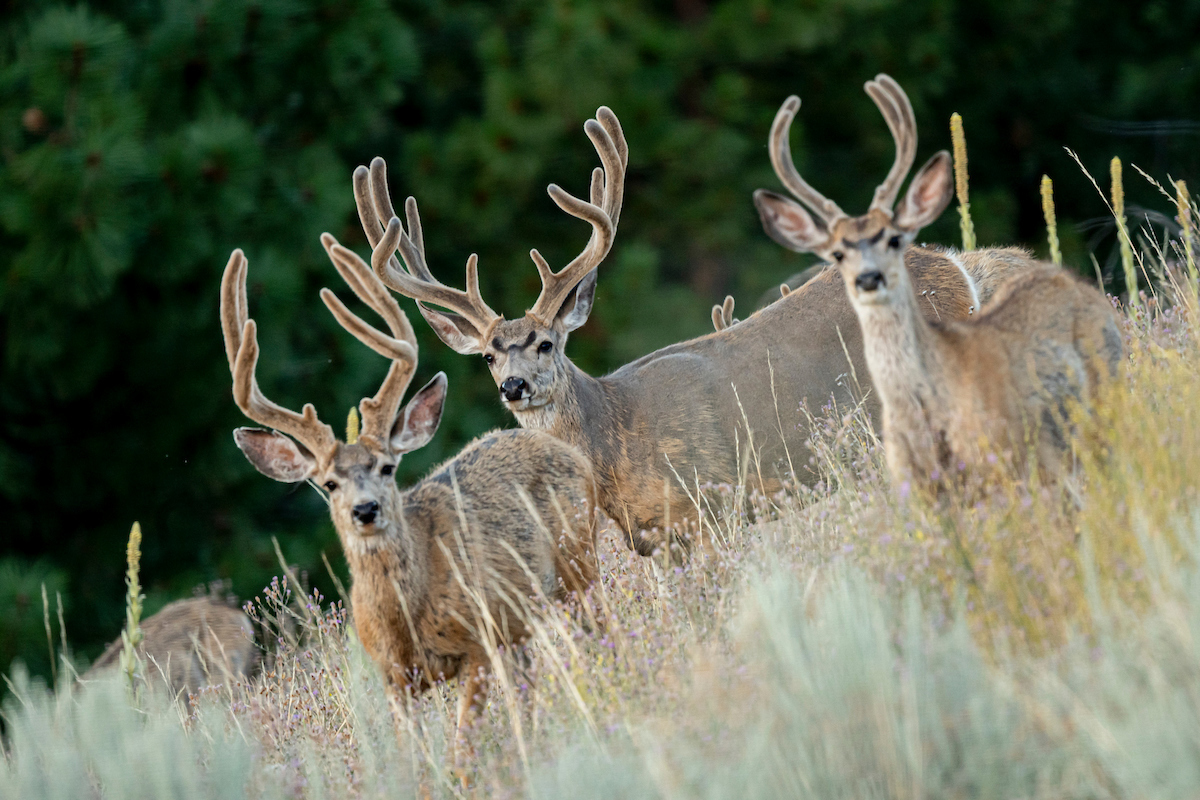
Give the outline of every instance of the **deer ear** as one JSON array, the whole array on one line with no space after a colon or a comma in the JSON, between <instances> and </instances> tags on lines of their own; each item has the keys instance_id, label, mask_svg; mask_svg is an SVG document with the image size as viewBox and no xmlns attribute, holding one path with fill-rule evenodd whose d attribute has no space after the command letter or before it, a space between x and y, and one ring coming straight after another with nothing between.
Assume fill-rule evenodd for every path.
<instances>
[{"instance_id":1,"label":"deer ear","mask_svg":"<svg viewBox=\"0 0 1200 800\"><path fill-rule=\"evenodd\" d=\"M593 269L583 277L569 295L558 312L557 317L562 323L567 333L576 330L586 322L592 310L596 288L598 269Z\"/></svg>"},{"instance_id":2,"label":"deer ear","mask_svg":"<svg viewBox=\"0 0 1200 800\"><path fill-rule=\"evenodd\" d=\"M447 345L460 354L469 355L483 352L479 338L481 334L469 321L457 314L433 310L418 301L417 305L420 312L440 339Z\"/></svg>"},{"instance_id":3,"label":"deer ear","mask_svg":"<svg viewBox=\"0 0 1200 800\"><path fill-rule=\"evenodd\" d=\"M412 397L395 423L390 436L390 447L393 453L397 455L413 451L427 444L435 434L440 422L444 406L447 384L445 372L439 372L435 377Z\"/></svg>"},{"instance_id":4,"label":"deer ear","mask_svg":"<svg viewBox=\"0 0 1200 800\"><path fill-rule=\"evenodd\" d=\"M293 483L304 481L312 475L316 468L316 459L310 451L290 438L278 432L255 428L243 427L234 430L235 443L255 468L264 475L280 482Z\"/></svg>"},{"instance_id":5,"label":"deer ear","mask_svg":"<svg viewBox=\"0 0 1200 800\"><path fill-rule=\"evenodd\" d=\"M952 199L954 191L954 182L951 156L947 151L940 151L925 164L914 178L903 200L893 215L893 224L901 230L914 232L930 224L940 216Z\"/></svg>"},{"instance_id":6,"label":"deer ear","mask_svg":"<svg viewBox=\"0 0 1200 800\"><path fill-rule=\"evenodd\" d=\"M774 192L759 189L754 193L753 198L766 233L776 242L796 252L817 252L827 244L829 234L827 228L821 223L817 221L799 204Z\"/></svg>"}]
</instances>

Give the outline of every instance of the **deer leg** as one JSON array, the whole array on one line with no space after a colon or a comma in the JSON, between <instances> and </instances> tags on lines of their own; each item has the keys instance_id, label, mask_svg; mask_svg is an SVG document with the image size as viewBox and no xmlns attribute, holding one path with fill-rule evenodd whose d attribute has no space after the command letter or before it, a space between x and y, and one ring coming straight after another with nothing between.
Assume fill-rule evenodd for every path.
<instances>
[{"instance_id":1,"label":"deer leg","mask_svg":"<svg viewBox=\"0 0 1200 800\"><path fill-rule=\"evenodd\" d=\"M402 753L405 746L406 718L407 719L405 699L406 688L402 682L398 681L394 675L390 675L385 678L385 694L392 717L394 733L398 747Z\"/></svg>"},{"instance_id":2,"label":"deer leg","mask_svg":"<svg viewBox=\"0 0 1200 800\"><path fill-rule=\"evenodd\" d=\"M474 756L474 750L467 737L467 731L476 721L486 702L488 687L488 677L486 661L479 659L473 659L468 663L465 673L465 677L461 690L456 734L455 759L460 764L464 756Z\"/></svg>"}]
</instances>

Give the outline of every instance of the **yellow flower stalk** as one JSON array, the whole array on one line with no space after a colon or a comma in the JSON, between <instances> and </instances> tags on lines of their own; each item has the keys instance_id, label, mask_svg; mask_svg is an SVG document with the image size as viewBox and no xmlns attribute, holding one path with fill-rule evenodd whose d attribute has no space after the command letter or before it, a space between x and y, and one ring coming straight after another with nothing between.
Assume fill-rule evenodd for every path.
<instances>
[{"instance_id":1,"label":"yellow flower stalk","mask_svg":"<svg viewBox=\"0 0 1200 800\"><path fill-rule=\"evenodd\" d=\"M1042 207L1047 229L1051 260L1056 264L1062 265L1062 258L1057 231L1052 181L1047 175L1043 175L1041 182L1041 190Z\"/></svg>"},{"instance_id":2,"label":"yellow flower stalk","mask_svg":"<svg viewBox=\"0 0 1200 800\"><path fill-rule=\"evenodd\" d=\"M961 116L957 112L951 115L951 131L957 199L959 203L960 225L964 251L970 251L976 248L975 232L969 206L967 154Z\"/></svg>"},{"instance_id":3,"label":"yellow flower stalk","mask_svg":"<svg viewBox=\"0 0 1200 800\"><path fill-rule=\"evenodd\" d=\"M1193 225L1191 200L1184 180L1175 181L1177 213L1178 219L1181 226L1181 236L1183 244L1187 274L1192 293L1195 294L1200 288L1197 284L1199 278L1193 245L1194 230Z\"/></svg>"},{"instance_id":4,"label":"yellow flower stalk","mask_svg":"<svg viewBox=\"0 0 1200 800\"><path fill-rule=\"evenodd\" d=\"M346 444L355 444L359 438L360 432L360 420L358 412L355 407L351 407L348 416L346 428Z\"/></svg>"},{"instance_id":5,"label":"yellow flower stalk","mask_svg":"<svg viewBox=\"0 0 1200 800\"><path fill-rule=\"evenodd\" d=\"M143 633L140 627L140 620L142 612L142 602L145 597L141 592L139 579L142 533L139 523L135 521L132 526L127 545L127 567L126 582L128 587L126 612L127 626L122 632L123 649L120 659L120 666L130 682L131 688L135 686L134 682L138 664L136 649L143 639Z\"/></svg>"},{"instance_id":6,"label":"yellow flower stalk","mask_svg":"<svg viewBox=\"0 0 1200 800\"><path fill-rule=\"evenodd\" d=\"M1130 239L1125 214L1121 160L1115 156L1110 163L1110 170L1113 213L1117 224L1119 244L1129 304L1132 308L1138 304L1138 287Z\"/></svg>"}]
</instances>

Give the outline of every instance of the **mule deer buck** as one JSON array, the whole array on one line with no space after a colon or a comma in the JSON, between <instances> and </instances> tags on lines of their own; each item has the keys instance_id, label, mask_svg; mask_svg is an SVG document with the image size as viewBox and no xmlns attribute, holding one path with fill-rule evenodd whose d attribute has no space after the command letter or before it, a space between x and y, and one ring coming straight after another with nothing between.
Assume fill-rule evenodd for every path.
<instances>
[{"instance_id":1,"label":"mule deer buck","mask_svg":"<svg viewBox=\"0 0 1200 800\"><path fill-rule=\"evenodd\" d=\"M375 272L394 291L417 300L419 309L441 340L461 354L482 354L507 406L522 427L542 429L579 447L593 465L600 507L622 528L630 545L645 556L670 542L668 528L680 522L695 527L702 501L697 495L699 485L746 482L763 491L775 492L790 475L810 483L818 477L807 469L807 424L797 412L803 402L818 408L833 397L844 406L860 399L848 373L866 378L860 333L853 309L835 275L824 274L769 307L727 329L653 352L600 379L587 375L564 355L569 334L585 323L593 305L598 267L612 246L622 203L628 149L617 117L604 106L584 127L604 166L593 171L589 201L578 199L552 184L547 191L561 210L592 225L591 237L581 253L556 273L536 249L530 253L542 280L542 293L520 319L507 320L486 305L479 292L476 256L467 259L465 292L443 284L434 277L425 258L422 229L415 199L405 201L407 231L396 216L387 187L386 164L379 158L354 172L355 197L361 222L372 247ZM923 296L922 311L932 317L966 318L976 299L967 273L949 259L929 256L914 267L914 279ZM877 412L878 402L869 391L865 403Z\"/></svg>"},{"instance_id":2,"label":"mule deer buck","mask_svg":"<svg viewBox=\"0 0 1200 800\"><path fill-rule=\"evenodd\" d=\"M916 126L907 97L893 79L881 74L864 86L884 115L896 141L897 161L878 189L866 215L851 218L800 178L783 147L772 148L777 172L803 205L763 191L755 195L764 223L773 236L794 249L813 252L836 266L861 327L867 365L882 404L885 454L894 482L912 481L925 488L937 484L963 464L1008 452L1021 467L1028 435L1038 464L1052 469L1069 445L1067 426L1074 405L1092 402L1099 384L1117 372L1123 354L1122 338L1112 307L1103 294L1054 265L1042 262L1026 264L998 283L986 304L968 320L928 320L916 285L911 244L919 230L940 216L955 191L949 153L938 152L918 171L899 206L892 208L915 156ZM794 96L781 107L774 128L786 131L800 103ZM992 261L1001 272L1014 251L1001 249Z\"/></svg>"},{"instance_id":3,"label":"mule deer buck","mask_svg":"<svg viewBox=\"0 0 1200 800\"><path fill-rule=\"evenodd\" d=\"M244 612L213 597L198 597L172 602L140 623L143 639L136 652L145 665L148 681L152 686L163 684L177 697L197 692L201 686L248 678L254 674L259 664L260 652L255 641L253 625ZM120 637L112 642L82 677L86 680L96 679L117 668L124 642Z\"/></svg>"},{"instance_id":4,"label":"mule deer buck","mask_svg":"<svg viewBox=\"0 0 1200 800\"><path fill-rule=\"evenodd\" d=\"M352 576L351 604L355 626L366 651L382 671L395 716L400 714L402 692L425 690L433 680L466 677L459 708L460 731L476 713L485 694L489 644L516 642L526 634L519 598L540 594L557 600L586 588L595 580L595 489L589 464L577 450L547 434L535 431L497 431L477 438L418 484L400 492L393 473L402 455L426 444L438 428L446 390L446 376L440 372L401 409L401 402L417 365L417 343L407 318L367 265L327 234L321 239L343 278L358 297L388 323L389 336L351 313L329 289L322 289L322 298L341 326L369 347L392 361L378 394L359 403L363 430L355 442L339 442L309 403L300 414L275 404L261 393L254 375L259 353L254 320L248 317L246 287L247 261L240 250L233 251L222 280L221 317L236 403L248 418L272 429L238 428L234 441L258 471L276 480L292 483L307 481L323 488Z\"/></svg>"}]
</instances>

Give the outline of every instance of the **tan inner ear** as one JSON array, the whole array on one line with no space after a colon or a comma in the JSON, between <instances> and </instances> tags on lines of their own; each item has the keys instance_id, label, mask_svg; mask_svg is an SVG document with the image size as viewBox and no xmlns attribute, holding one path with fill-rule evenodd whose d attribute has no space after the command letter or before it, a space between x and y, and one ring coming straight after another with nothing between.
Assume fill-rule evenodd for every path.
<instances>
[{"instance_id":1,"label":"tan inner ear","mask_svg":"<svg viewBox=\"0 0 1200 800\"><path fill-rule=\"evenodd\" d=\"M942 213L949 204L953 196L954 183L949 153L942 151L931 158L922 168L914 179L894 217L894 224L901 229L910 231L918 229L931 223Z\"/></svg>"},{"instance_id":2,"label":"tan inner ear","mask_svg":"<svg viewBox=\"0 0 1200 800\"><path fill-rule=\"evenodd\" d=\"M787 198L769 192L761 191L755 194L755 202L766 231L776 241L791 249L801 252L814 252L824 247L829 238L828 231L816 222L813 218L803 207Z\"/></svg>"}]
</instances>

